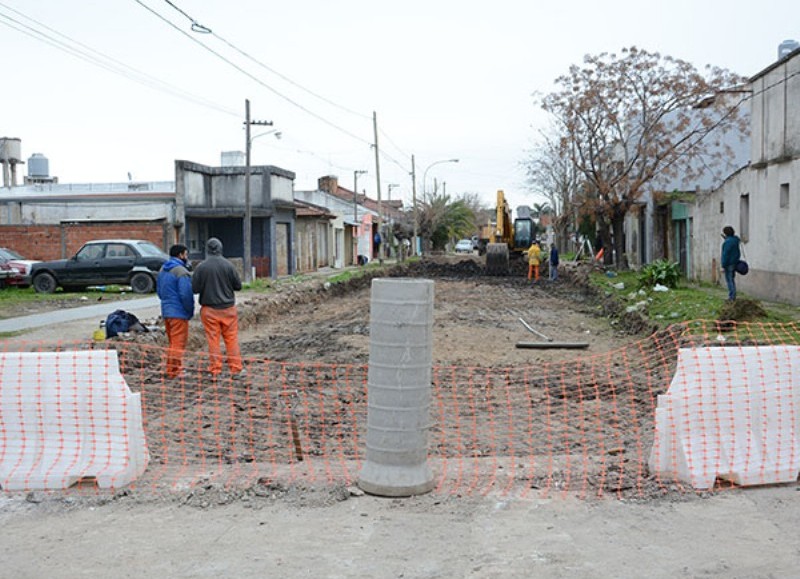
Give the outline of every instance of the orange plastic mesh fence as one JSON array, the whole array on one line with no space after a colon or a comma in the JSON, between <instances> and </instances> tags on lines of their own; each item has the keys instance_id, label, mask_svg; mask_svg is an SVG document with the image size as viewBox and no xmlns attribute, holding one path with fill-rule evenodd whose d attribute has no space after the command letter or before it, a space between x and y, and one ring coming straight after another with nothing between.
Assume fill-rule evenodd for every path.
<instances>
[{"instance_id":1,"label":"orange plastic mesh fence","mask_svg":"<svg viewBox=\"0 0 800 579\"><path fill-rule=\"evenodd\" d=\"M695 473L702 458L716 489L734 485L730 455L745 462L777 452L791 467L799 461L800 367L776 362L776 352L794 351L800 342L799 324L730 324L723 328L717 322L697 321L673 326L622 349L599 355L580 355L573 361L515 368L434 366L429 455L438 493L466 495L492 492L546 495L572 493L582 496L649 496L698 488L691 477L679 476L686 468ZM216 483L233 488L292 483L355 484L364 458L367 409L367 365L289 363L246 358L247 377L239 380L225 373L215 380L205 370L208 356L203 352L186 353L184 375L169 380L164 375L166 349L122 341L106 344L118 351L120 370L132 392L141 393L142 419L150 459L145 473L130 486L142 489L169 490ZM656 440L656 411L675 376L681 347L694 352L724 348L715 368L699 370L715 399L674 390L681 399L664 417L660 444ZM6 396L0 382L0 466L12 443L40 437L42 420L56 421L68 411L8 425L21 411L22 395ZM39 383L26 384L27 396L53 381L48 368L38 368ZM767 425L780 422L778 439L765 443ZM740 385L741 353L747 353L748 378ZM764 466L761 481L750 476L749 483L770 482L770 466ZM93 347L82 342L60 345L66 351ZM92 407L90 415L107 418L110 408ZM689 429L691 439L684 445L678 438ZM734 415L733 407L744 407L743 419ZM767 354L752 346L776 346ZM653 461L663 466L651 473Z\"/></svg>"}]
</instances>

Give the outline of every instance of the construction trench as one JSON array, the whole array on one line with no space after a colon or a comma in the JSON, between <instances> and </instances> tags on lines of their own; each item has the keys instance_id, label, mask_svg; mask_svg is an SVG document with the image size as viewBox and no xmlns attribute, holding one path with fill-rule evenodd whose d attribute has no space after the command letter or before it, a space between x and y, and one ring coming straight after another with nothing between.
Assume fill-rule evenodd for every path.
<instances>
[{"instance_id":1,"label":"construction trench","mask_svg":"<svg viewBox=\"0 0 800 579\"><path fill-rule=\"evenodd\" d=\"M324 281L283 284L263 295L240 294L241 339L252 375L243 383L225 379L214 385L204 373L205 347L200 326L194 321L185 381L163 380L163 335L147 334L102 345L118 349L126 382L142 396L150 463L142 479L110 494L89 486L64 492L0 493L0 517L6 532L1 554L9 574L70 577L86 573L146 576L332 576L375 577L582 576L655 577L743 575L793 577L797 568L796 542L792 534L797 515L795 484L741 492L703 493L651 476L645 463L652 436L654 402L673 374L677 347L716 341L717 328L676 326L658 333L645 321L583 288L582 271L566 271L562 282L531 287L521 272L510 278L487 278L472 259L440 259L389 271L392 275L433 279L435 286L431 430L428 454L435 484L432 492L403 500L361 495L355 483L363 463L370 322L370 278L325 286ZM554 342L589 342L586 349L523 349L515 344L538 338L519 319Z\"/></svg>"},{"instance_id":2,"label":"construction trench","mask_svg":"<svg viewBox=\"0 0 800 579\"><path fill-rule=\"evenodd\" d=\"M656 394L668 386L670 368L659 343L647 337L653 328L639 316L606 317L615 307L600 300L583 280L589 273L567 265L559 282L530 284L521 265L507 277L486 276L479 258L440 257L386 268L380 276L434 280L433 349L433 399L429 447L438 492L472 493L498 486L519 492L541 489L575 492L583 496L604 494L658 496L676 487L647 475L645 463L652 435L652 413ZM163 335L139 334L131 341L117 341L123 375L134 392L141 391L151 463L139 486L184 487L203 482L242 489L265 484L290 485L295 482L355 483L363 461L366 415L366 379L370 342L370 274L337 284L314 280L251 298L240 306L240 345L250 373L246 386L226 379L212 384L203 371L205 344L200 323L194 320L186 359L187 375L178 383L163 378ZM675 344L670 334L667 357L674 363ZM542 344L542 349L525 347L531 343ZM641 374L639 387L631 375Z\"/></svg>"},{"instance_id":3,"label":"construction trench","mask_svg":"<svg viewBox=\"0 0 800 579\"><path fill-rule=\"evenodd\" d=\"M199 503L220 500L209 496L273 495L307 483L335 488L356 483L365 457L367 378L370 349L370 289L372 276L433 280L432 401L427 451L434 474L434 493L466 495L496 491L517 493L573 493L581 497L604 496L651 498L693 490L649 473L647 465L653 438L656 397L666 391L675 370L678 347L715 344L716 328L677 325L657 332L647 320L594 293L587 282L588 269L566 264L559 282L530 284L521 265L507 277L487 277L478 258L441 257L369 271L338 284L319 279L279 284L274 291L249 296L239 304L241 349L249 374L246 381L210 380L205 371L205 342L199 320L193 320L184 378L168 381L164 375L164 335L158 332L131 335L104 343L118 352L122 373L131 391L141 393L144 430L151 461L135 489L186 492Z\"/></svg>"}]
</instances>

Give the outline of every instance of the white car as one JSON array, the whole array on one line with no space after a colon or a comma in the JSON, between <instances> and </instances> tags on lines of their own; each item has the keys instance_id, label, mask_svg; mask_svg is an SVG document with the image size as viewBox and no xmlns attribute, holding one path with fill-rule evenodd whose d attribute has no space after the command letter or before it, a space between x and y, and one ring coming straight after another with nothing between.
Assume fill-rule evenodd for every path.
<instances>
[{"instance_id":1,"label":"white car","mask_svg":"<svg viewBox=\"0 0 800 579\"><path fill-rule=\"evenodd\" d=\"M468 239L459 240L455 246L455 253L467 253L471 254L473 251L473 245L472 240Z\"/></svg>"}]
</instances>

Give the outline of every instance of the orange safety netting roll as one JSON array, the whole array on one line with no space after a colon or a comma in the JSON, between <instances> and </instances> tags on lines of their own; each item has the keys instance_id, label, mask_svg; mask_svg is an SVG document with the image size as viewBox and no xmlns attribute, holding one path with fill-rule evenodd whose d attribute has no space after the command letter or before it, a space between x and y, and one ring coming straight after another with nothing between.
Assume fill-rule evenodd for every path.
<instances>
[{"instance_id":1,"label":"orange safety netting roll","mask_svg":"<svg viewBox=\"0 0 800 579\"><path fill-rule=\"evenodd\" d=\"M571 361L513 368L434 366L429 455L438 493L465 495L495 492L519 495L643 496L774 482L776 477L797 476L800 411L800 327L796 324L731 324L724 327L713 321L697 321L673 326L622 349L600 355L582 355ZM323 484L355 484L363 461L367 408L367 366L244 359L249 376L240 381L224 373L215 381L207 372L207 354L200 352L185 355L185 375L174 379L165 378L166 349L121 341L104 345L117 350L120 371L132 393L141 396L141 419L149 460L145 472L130 484L139 489L169 490L216 483L233 488L300 482ZM57 422L72 415L66 406L59 413L21 415L29 394L9 391L8 379L0 383L0 487L4 487L4 473L35 467L35 461L2 465L11 450L41 438L44 419L65 433L74 431ZM121 424L110 419L115 407L94 395L88 418L104 424ZM72 447L65 441L55 468L73 467L86 457L66 455ZM36 375L42 384L52 379L50 368L38 367ZM62 344L62 350L91 348L86 343ZM64 404L77 404L74 398L64 397Z\"/></svg>"}]
</instances>

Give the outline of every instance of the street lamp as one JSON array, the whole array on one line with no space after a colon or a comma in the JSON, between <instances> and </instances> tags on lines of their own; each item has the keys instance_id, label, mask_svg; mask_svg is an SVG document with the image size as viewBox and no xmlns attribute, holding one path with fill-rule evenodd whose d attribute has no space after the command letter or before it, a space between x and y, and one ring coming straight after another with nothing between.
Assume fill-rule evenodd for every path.
<instances>
[{"instance_id":1,"label":"street lamp","mask_svg":"<svg viewBox=\"0 0 800 579\"><path fill-rule=\"evenodd\" d=\"M354 170L354 186L353 190L354 194L354 221L358 224L358 211L357 194L358 196L357 190L358 176L368 173L366 170Z\"/></svg>"},{"instance_id":2,"label":"street lamp","mask_svg":"<svg viewBox=\"0 0 800 579\"><path fill-rule=\"evenodd\" d=\"M459 159L455 158L453 159L449 159L437 161L431 164L427 167L423 173L423 198L426 198L427 195L426 180L427 173L429 169L436 165L446 163L458 163Z\"/></svg>"},{"instance_id":3,"label":"street lamp","mask_svg":"<svg viewBox=\"0 0 800 579\"><path fill-rule=\"evenodd\" d=\"M254 136L250 138L250 142L251 142L260 137L271 134L275 136L276 139L280 140L282 137L282 132L276 129L272 129L274 130L267 131Z\"/></svg>"},{"instance_id":4,"label":"street lamp","mask_svg":"<svg viewBox=\"0 0 800 579\"><path fill-rule=\"evenodd\" d=\"M414 160L412 155L412 180L413 188L414 233L414 254L417 255L417 245L418 241L417 237L418 233L418 218L416 196L416 192ZM447 159L434 162L427 166L423 173L423 202L427 199L426 181L427 173L429 169L436 165L446 163L458 163L460 159L455 158L451 159Z\"/></svg>"}]
</instances>

